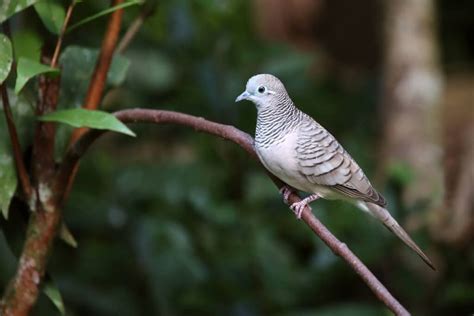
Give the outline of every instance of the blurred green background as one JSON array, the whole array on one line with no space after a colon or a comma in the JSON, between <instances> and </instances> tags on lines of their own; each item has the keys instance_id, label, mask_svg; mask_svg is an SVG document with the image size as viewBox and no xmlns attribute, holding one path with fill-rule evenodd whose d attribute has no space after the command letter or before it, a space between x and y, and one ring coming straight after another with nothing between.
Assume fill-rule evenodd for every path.
<instances>
[{"instance_id":1,"label":"blurred green background","mask_svg":"<svg viewBox=\"0 0 474 316\"><path fill-rule=\"evenodd\" d=\"M74 188L65 210L65 219L79 244L77 250L57 241L48 269L61 291L69 315L390 315L386 309L344 261L334 255L282 202L277 190L259 166L234 144L179 126L132 125L137 139L111 133L97 142L83 160ZM292 15L296 1L183 0L146 2L155 9L122 55L127 60L117 61L123 74L107 92L103 105L106 111L136 107L174 110L233 125L253 135L256 113L252 103L234 103L235 97L243 91L248 78L257 73L272 73L282 79L296 104L330 130L360 164L371 179L375 174L381 137L380 103L383 47L380 2L330 1L301 1L297 14ZM425 223L410 225L410 215L431 211L405 205L401 196L402 187L410 185L410 170L395 168L376 186L387 197L392 213L414 238L440 266L437 272L430 271L421 260L378 223L347 203L319 201L313 204L313 212L341 240L345 242L403 304L415 315L471 315L474 311L474 251L471 233L457 243L443 242ZM436 1L438 39L445 86L449 89L451 80L472 93L474 70L474 1ZM78 52L78 47L99 48L107 21L104 17L67 34L62 59L63 70L72 67L63 78L62 106L81 106L80 84L87 88L87 70L83 74L64 56ZM34 10L29 9L11 21L17 54L38 58L41 43L54 44L56 38L43 27ZM15 259L0 231L0 289L4 288L15 269ZM108 7L108 1L82 1L73 12L73 22ZM35 308L34 315L59 315L44 294ZM125 10L122 34L143 8L137 6ZM62 148L70 129L61 126L58 148ZM279 19L277 13L286 11L289 21ZM472 114L473 97L467 114Z\"/></svg>"}]
</instances>

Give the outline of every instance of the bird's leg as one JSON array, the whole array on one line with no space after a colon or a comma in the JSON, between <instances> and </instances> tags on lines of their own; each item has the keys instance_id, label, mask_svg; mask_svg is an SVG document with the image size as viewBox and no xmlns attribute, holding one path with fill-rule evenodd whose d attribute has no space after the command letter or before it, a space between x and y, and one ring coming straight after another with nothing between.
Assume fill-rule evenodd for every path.
<instances>
[{"instance_id":1,"label":"bird's leg","mask_svg":"<svg viewBox=\"0 0 474 316\"><path fill-rule=\"evenodd\" d=\"M313 194L309 196L298 202L293 203L290 207L290 208L295 214L298 219L301 219L301 216L304 209L307 205L311 210L311 208L309 205L310 202L317 200L320 196L316 194Z\"/></svg>"},{"instance_id":2,"label":"bird's leg","mask_svg":"<svg viewBox=\"0 0 474 316\"><path fill-rule=\"evenodd\" d=\"M285 185L279 189L280 194L282 194L284 203L288 205L289 205L289 195L294 191L290 186L286 185Z\"/></svg>"}]
</instances>

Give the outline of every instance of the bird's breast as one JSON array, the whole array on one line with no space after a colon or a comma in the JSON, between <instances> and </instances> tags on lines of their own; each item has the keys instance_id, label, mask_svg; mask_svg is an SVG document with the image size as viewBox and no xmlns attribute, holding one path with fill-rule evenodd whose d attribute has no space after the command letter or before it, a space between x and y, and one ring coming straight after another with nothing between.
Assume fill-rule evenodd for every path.
<instances>
[{"instance_id":1,"label":"bird's breast","mask_svg":"<svg viewBox=\"0 0 474 316\"><path fill-rule=\"evenodd\" d=\"M298 162L296 158L296 146L297 132L289 133L283 137L281 141L275 142L268 146L262 146L256 143L256 151L263 165L273 174L283 181L297 189L302 191L311 192L306 186L307 182L303 177L303 176L298 170Z\"/></svg>"}]
</instances>

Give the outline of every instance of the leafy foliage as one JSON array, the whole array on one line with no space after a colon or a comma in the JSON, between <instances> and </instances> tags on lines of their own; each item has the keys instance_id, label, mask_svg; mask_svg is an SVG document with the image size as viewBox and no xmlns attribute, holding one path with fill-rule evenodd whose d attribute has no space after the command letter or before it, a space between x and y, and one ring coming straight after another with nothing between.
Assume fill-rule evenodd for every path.
<instances>
[{"instance_id":1,"label":"leafy foliage","mask_svg":"<svg viewBox=\"0 0 474 316\"><path fill-rule=\"evenodd\" d=\"M0 33L0 85L6 79L10 71L12 62L13 60L12 52L12 48L10 40L5 35Z\"/></svg>"},{"instance_id":2,"label":"leafy foliage","mask_svg":"<svg viewBox=\"0 0 474 316\"><path fill-rule=\"evenodd\" d=\"M0 23L4 22L6 20L11 16L23 10L29 6L37 2L39 0L3 0L0 4Z\"/></svg>"},{"instance_id":3,"label":"leafy foliage","mask_svg":"<svg viewBox=\"0 0 474 316\"><path fill-rule=\"evenodd\" d=\"M15 87L15 93L19 93L28 81L32 78L40 74L48 73L59 74L59 69L53 68L32 60L25 58L19 58L18 62L17 71L17 75Z\"/></svg>"},{"instance_id":4,"label":"leafy foliage","mask_svg":"<svg viewBox=\"0 0 474 316\"><path fill-rule=\"evenodd\" d=\"M9 205L15 191L17 183L17 179L15 169L15 165L13 159L11 155L7 153L8 148L0 148L0 209L4 217L8 218ZM5 145L0 147L6 147Z\"/></svg>"},{"instance_id":5,"label":"leafy foliage","mask_svg":"<svg viewBox=\"0 0 474 316\"><path fill-rule=\"evenodd\" d=\"M94 67L96 63L99 50L76 46L68 46L61 55L60 62L62 69L60 103L59 108L66 108L81 107L87 91L89 81L92 75ZM125 79L130 63L128 59L117 54L113 59L110 70L107 76L107 85L111 87L120 85Z\"/></svg>"},{"instance_id":6,"label":"leafy foliage","mask_svg":"<svg viewBox=\"0 0 474 316\"><path fill-rule=\"evenodd\" d=\"M96 129L108 130L113 131L131 136L135 136L135 134L124 124L113 115L106 112L95 110L89 110L78 108L77 109L61 110L50 113L39 117L39 120L44 121L58 122L70 125L74 127L86 127Z\"/></svg>"},{"instance_id":7,"label":"leafy foliage","mask_svg":"<svg viewBox=\"0 0 474 316\"><path fill-rule=\"evenodd\" d=\"M46 283L47 283L44 287L43 291L48 298L50 299L61 314L62 315L66 315L65 310L64 303L60 292L56 285L51 281L47 281Z\"/></svg>"},{"instance_id":8,"label":"leafy foliage","mask_svg":"<svg viewBox=\"0 0 474 316\"><path fill-rule=\"evenodd\" d=\"M87 23L88 23L94 20L109 14L120 9L123 9L128 7L131 6L140 4L143 1L129 0L131 1L126 1L109 8L105 9L86 18L72 25L68 28L68 32L70 32L75 29L80 27Z\"/></svg>"},{"instance_id":9,"label":"leafy foliage","mask_svg":"<svg viewBox=\"0 0 474 316\"><path fill-rule=\"evenodd\" d=\"M42 21L46 28L51 32L55 34L59 34L63 25L65 17L65 11L62 5L56 1L52 0L44 0L39 2L34 5L35 9Z\"/></svg>"},{"instance_id":10,"label":"leafy foliage","mask_svg":"<svg viewBox=\"0 0 474 316\"><path fill-rule=\"evenodd\" d=\"M4 217L8 218L9 205L17 186L17 180L14 161L11 149L11 144L8 131L7 126L3 121L4 119L3 106L1 107L0 120L1 121L0 128L0 209ZM20 142L25 143L31 136L32 127L31 125L33 114L32 107L24 97L18 96L9 91L9 96L10 104L15 124L19 130Z\"/></svg>"},{"instance_id":11,"label":"leafy foliage","mask_svg":"<svg viewBox=\"0 0 474 316\"><path fill-rule=\"evenodd\" d=\"M38 31L25 29L19 31L12 34L12 41L15 48L14 55L15 53L15 60L19 60L20 56L31 60L38 61L40 60L40 55L42 43L40 36L37 32Z\"/></svg>"}]
</instances>

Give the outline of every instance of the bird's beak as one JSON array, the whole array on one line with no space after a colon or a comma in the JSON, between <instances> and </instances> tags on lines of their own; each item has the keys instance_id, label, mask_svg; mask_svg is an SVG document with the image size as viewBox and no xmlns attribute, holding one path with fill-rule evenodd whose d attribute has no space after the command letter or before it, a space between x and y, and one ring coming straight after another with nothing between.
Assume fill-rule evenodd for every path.
<instances>
[{"instance_id":1,"label":"bird's beak","mask_svg":"<svg viewBox=\"0 0 474 316\"><path fill-rule=\"evenodd\" d=\"M238 102L242 100L247 100L249 98L250 94L246 91L245 91L237 97L235 101L236 102Z\"/></svg>"}]
</instances>

